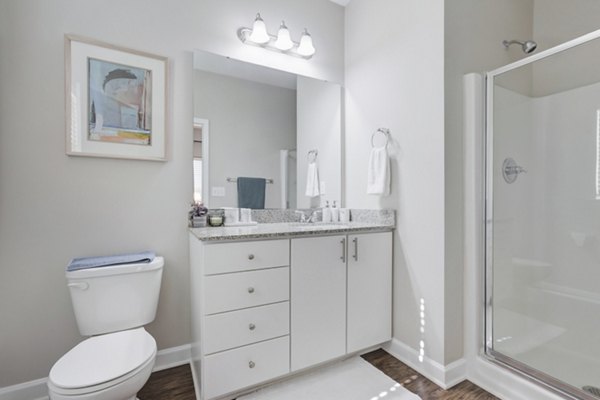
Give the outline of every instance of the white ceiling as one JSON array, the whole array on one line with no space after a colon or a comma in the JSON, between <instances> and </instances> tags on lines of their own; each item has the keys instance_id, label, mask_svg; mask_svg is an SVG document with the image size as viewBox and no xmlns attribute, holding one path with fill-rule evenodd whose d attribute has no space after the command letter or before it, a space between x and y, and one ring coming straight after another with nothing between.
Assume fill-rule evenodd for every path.
<instances>
[{"instance_id":1,"label":"white ceiling","mask_svg":"<svg viewBox=\"0 0 600 400\"><path fill-rule=\"evenodd\" d=\"M345 7L346 6L350 3L351 0L329 0L335 3Z\"/></svg>"}]
</instances>

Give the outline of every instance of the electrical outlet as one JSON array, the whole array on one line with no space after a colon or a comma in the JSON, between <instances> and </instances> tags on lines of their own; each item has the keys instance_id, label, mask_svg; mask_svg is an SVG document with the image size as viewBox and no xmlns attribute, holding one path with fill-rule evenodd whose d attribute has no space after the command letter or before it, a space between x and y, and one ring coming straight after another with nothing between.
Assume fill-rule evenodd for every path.
<instances>
[{"instance_id":1,"label":"electrical outlet","mask_svg":"<svg viewBox=\"0 0 600 400\"><path fill-rule=\"evenodd\" d=\"M224 197L225 195L225 187L211 187L211 195L214 197Z\"/></svg>"}]
</instances>

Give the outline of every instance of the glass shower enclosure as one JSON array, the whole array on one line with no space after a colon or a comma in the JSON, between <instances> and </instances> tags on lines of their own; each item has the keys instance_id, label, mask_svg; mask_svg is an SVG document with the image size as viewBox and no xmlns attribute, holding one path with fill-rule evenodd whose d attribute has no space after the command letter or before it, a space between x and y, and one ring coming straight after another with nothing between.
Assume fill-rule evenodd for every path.
<instances>
[{"instance_id":1,"label":"glass shower enclosure","mask_svg":"<svg viewBox=\"0 0 600 400\"><path fill-rule=\"evenodd\" d=\"M491 359L545 385L568 398L594 400L600 397L600 30L572 41L488 73L486 87L486 191L485 244L486 282L485 353Z\"/></svg>"}]
</instances>

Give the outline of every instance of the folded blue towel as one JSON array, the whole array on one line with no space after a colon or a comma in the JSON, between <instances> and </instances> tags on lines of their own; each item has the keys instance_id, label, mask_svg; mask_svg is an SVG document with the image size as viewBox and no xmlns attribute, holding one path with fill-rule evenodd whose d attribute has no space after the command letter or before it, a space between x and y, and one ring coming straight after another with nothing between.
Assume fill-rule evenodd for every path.
<instances>
[{"instance_id":1,"label":"folded blue towel","mask_svg":"<svg viewBox=\"0 0 600 400\"><path fill-rule=\"evenodd\" d=\"M117 265L137 263L149 263L153 261L155 257L155 252L145 251L144 252L123 254L117 255L92 257L76 258L71 261L67 267L67 271L74 271L84 269Z\"/></svg>"}]
</instances>

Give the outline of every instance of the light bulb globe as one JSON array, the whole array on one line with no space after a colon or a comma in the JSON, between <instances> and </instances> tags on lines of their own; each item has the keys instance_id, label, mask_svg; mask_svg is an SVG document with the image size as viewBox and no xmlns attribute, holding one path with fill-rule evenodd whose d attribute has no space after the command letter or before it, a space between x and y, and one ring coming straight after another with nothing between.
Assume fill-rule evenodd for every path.
<instances>
[{"instance_id":1,"label":"light bulb globe","mask_svg":"<svg viewBox=\"0 0 600 400\"><path fill-rule=\"evenodd\" d=\"M277 38L274 44L276 48L282 51L286 51L291 49L294 45L293 41L291 40L290 33L284 22L282 21L281 25L278 32Z\"/></svg>"},{"instance_id":2,"label":"light bulb globe","mask_svg":"<svg viewBox=\"0 0 600 400\"><path fill-rule=\"evenodd\" d=\"M265 44L270 41L270 37L267 32L266 26L260 15L258 13L254 22L252 30L248 38L251 41L258 44Z\"/></svg>"},{"instance_id":3,"label":"light bulb globe","mask_svg":"<svg viewBox=\"0 0 600 400\"><path fill-rule=\"evenodd\" d=\"M311 35L310 35L306 29L305 30L301 37L299 46L297 50L298 54L304 57L308 57L312 56L315 52L316 51L313 44Z\"/></svg>"}]
</instances>

